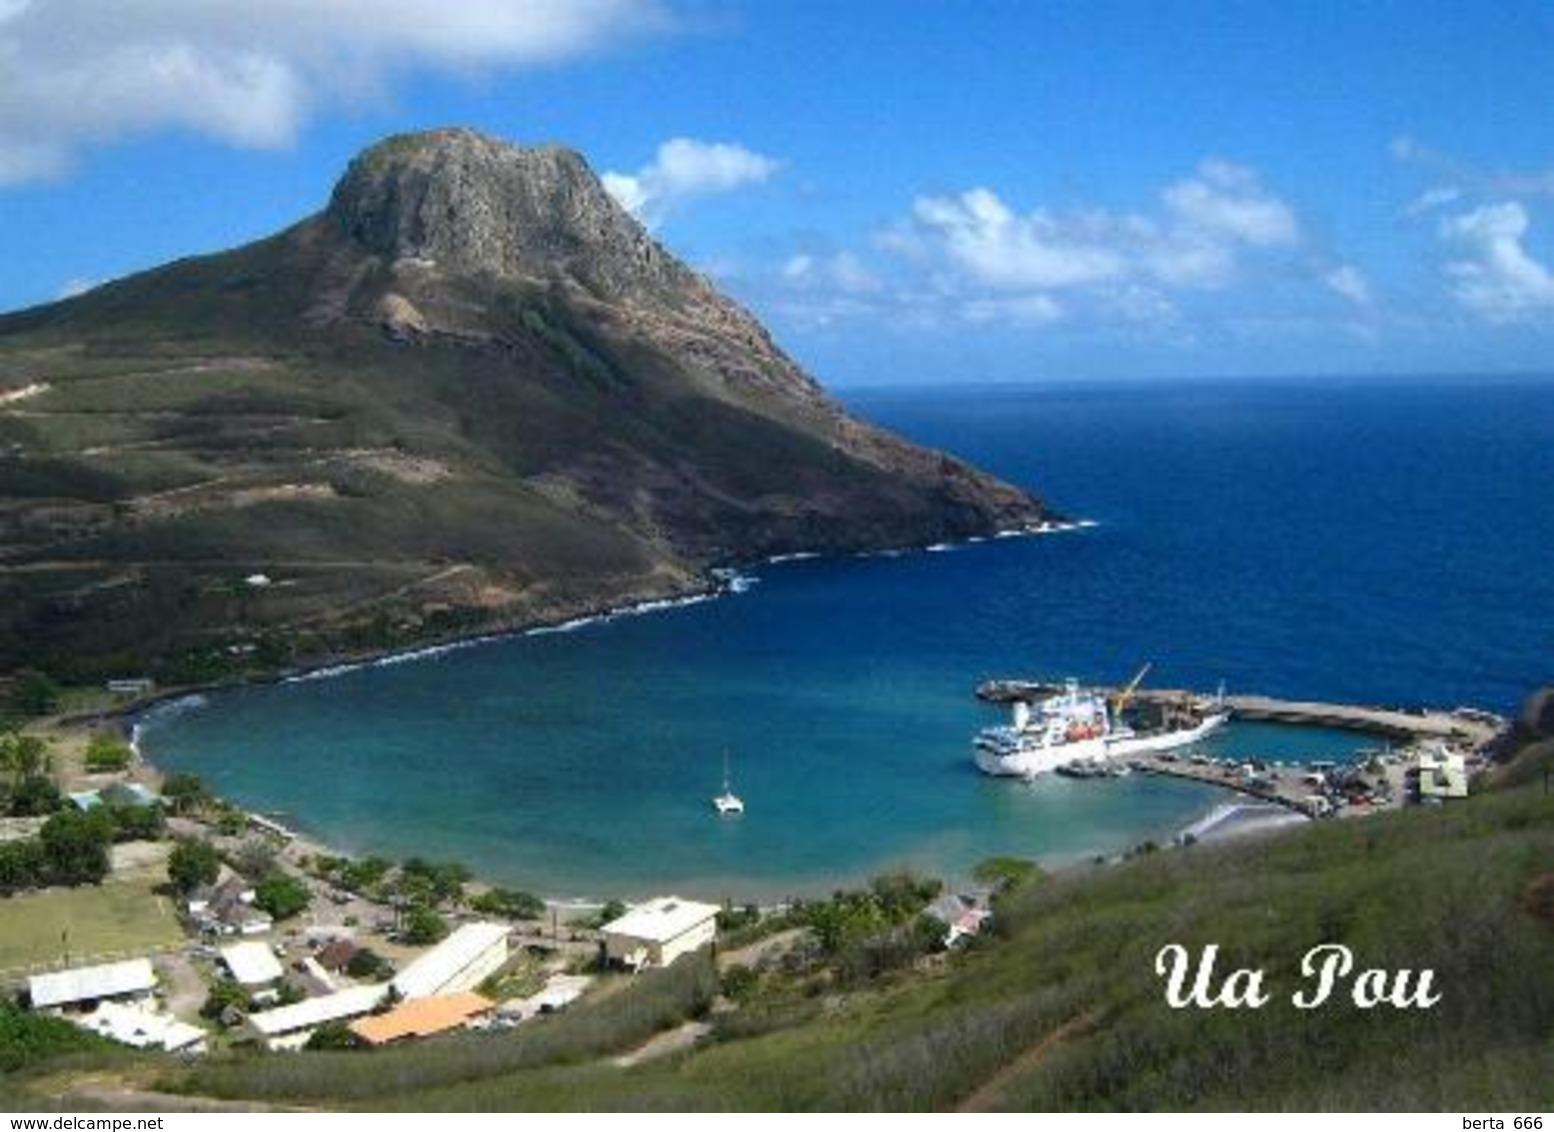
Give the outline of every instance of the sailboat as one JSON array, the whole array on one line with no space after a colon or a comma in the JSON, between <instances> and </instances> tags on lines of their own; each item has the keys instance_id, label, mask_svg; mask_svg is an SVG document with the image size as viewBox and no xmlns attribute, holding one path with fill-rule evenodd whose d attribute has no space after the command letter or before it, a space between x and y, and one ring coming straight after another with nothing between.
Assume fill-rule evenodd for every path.
<instances>
[{"instance_id":1,"label":"sailboat","mask_svg":"<svg viewBox=\"0 0 1554 1132\"><path fill-rule=\"evenodd\" d=\"M744 813L744 802L732 792L730 784L729 763L727 752L724 753L724 772L722 793L712 799L712 804L720 816L727 816Z\"/></svg>"}]
</instances>

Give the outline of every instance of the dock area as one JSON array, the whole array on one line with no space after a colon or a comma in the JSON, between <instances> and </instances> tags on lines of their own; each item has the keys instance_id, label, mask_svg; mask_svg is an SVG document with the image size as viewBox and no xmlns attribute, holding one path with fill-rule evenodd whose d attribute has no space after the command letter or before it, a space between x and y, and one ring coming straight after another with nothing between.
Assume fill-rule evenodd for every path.
<instances>
[{"instance_id":1,"label":"dock area","mask_svg":"<svg viewBox=\"0 0 1554 1132\"><path fill-rule=\"evenodd\" d=\"M1477 751L1500 734L1507 722L1493 713L1465 707L1449 709L1406 708L1290 700L1261 695L1227 695L1222 697L1178 689L1137 689L1130 694L1133 705L1152 707L1162 712L1182 711L1200 713L1219 703L1231 712L1234 719L1344 729L1405 743L1439 739ZM996 679L979 684L975 694L985 702L1005 704L1024 699L1039 699L1061 691L1061 685L1039 681ZM1122 689L1102 689L1112 695Z\"/></svg>"},{"instance_id":2,"label":"dock area","mask_svg":"<svg viewBox=\"0 0 1554 1132\"><path fill-rule=\"evenodd\" d=\"M1421 709L1290 700L1261 695L1211 695L1185 690L1137 689L1136 683L1125 688L1093 688L1110 700L1127 702L1141 727L1151 731L1191 726L1208 714L1228 710L1232 719L1345 730L1386 741L1386 748L1366 751L1354 763L1326 761L1303 763L1282 756L1239 753L1229 758L1190 748L1132 756L1125 763L1134 772L1187 780L1223 789L1313 818L1357 815L1397 807L1419 797L1419 766L1455 758L1461 775L1480 765L1494 741L1504 733L1508 722L1494 713L1471 708ZM1061 683L1025 680L990 680L976 687L977 698L990 703L1036 702L1064 692Z\"/></svg>"}]
</instances>

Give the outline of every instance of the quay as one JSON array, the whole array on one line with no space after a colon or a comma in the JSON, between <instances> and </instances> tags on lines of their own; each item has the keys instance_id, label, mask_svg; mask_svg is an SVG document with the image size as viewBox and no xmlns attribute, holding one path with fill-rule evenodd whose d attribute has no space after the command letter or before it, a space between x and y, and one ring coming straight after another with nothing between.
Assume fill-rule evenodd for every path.
<instances>
[{"instance_id":1,"label":"quay","mask_svg":"<svg viewBox=\"0 0 1554 1132\"><path fill-rule=\"evenodd\" d=\"M1491 742L1506 728L1506 721L1496 714L1471 708L1437 709L1416 709L1289 700L1260 695L1229 695L1221 697L1183 690L1136 689L1128 697L1134 706L1150 707L1167 716L1176 713L1200 713L1217 704L1229 710L1235 719L1338 728L1406 743L1437 740L1463 745L1477 751ZM977 697L987 702L1005 704L1020 700L1040 699L1061 692L1061 685L1048 682L999 679L986 681L976 688ZM1124 689L1102 689L1110 695L1123 695Z\"/></svg>"}]
</instances>

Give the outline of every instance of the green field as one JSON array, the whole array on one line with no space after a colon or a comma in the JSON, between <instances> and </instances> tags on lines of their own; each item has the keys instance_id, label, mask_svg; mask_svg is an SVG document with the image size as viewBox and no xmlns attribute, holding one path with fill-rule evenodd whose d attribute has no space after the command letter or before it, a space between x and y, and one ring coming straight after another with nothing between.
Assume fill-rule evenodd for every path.
<instances>
[{"instance_id":1,"label":"green field","mask_svg":"<svg viewBox=\"0 0 1554 1132\"><path fill-rule=\"evenodd\" d=\"M0 976L38 965L56 965L68 959L71 964L143 955L149 950L178 942L182 936L171 901L153 892L151 883L115 882L96 887L55 890L6 898L0 905Z\"/></svg>"}]
</instances>

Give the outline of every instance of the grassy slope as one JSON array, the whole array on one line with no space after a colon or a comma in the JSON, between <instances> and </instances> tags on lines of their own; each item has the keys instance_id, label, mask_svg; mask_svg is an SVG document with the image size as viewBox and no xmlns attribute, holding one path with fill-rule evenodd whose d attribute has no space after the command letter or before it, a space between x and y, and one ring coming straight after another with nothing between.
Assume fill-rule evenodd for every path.
<instances>
[{"instance_id":1,"label":"grassy slope","mask_svg":"<svg viewBox=\"0 0 1554 1132\"><path fill-rule=\"evenodd\" d=\"M302 653L393 645L482 624L524 622L692 586L708 564L801 548L929 541L986 528L987 515L841 453L825 434L787 420L781 396L715 396L691 364L651 345L619 322L529 282L452 279L438 285L437 302L476 321L488 341L393 343L364 314L319 314L334 297L374 285L373 265L316 220L243 249L181 263L108 285L72 301L0 318L0 390L47 383L46 391L0 408L0 670L25 662L83 682L197 651L222 661L224 648L271 632ZM403 457L438 469L429 482L384 469ZM290 583L259 594L238 584L249 572L266 572ZM345 627L370 617L384 617L398 629L363 635ZM152 673L176 682L215 676L164 669ZM451 623L427 623L430 607L455 610Z\"/></svg>"},{"instance_id":2,"label":"grassy slope","mask_svg":"<svg viewBox=\"0 0 1554 1132\"><path fill-rule=\"evenodd\" d=\"M1162 854L1048 883L1024 894L1003 911L1001 936L939 971L886 989L798 1007L795 1024L626 1071L593 1057L636 1040L652 1010L620 998L515 1036L486 1036L364 1054L261 1058L203 1066L191 1083L200 1091L279 1102L414 1108L948 1108L972 1096L996 1107L1070 1109L1548 1109L1554 1097L1554 925L1536 919L1521 903L1530 878L1554 872L1554 802L1538 780L1447 808L1320 825L1275 840ZM1346 942L1366 967L1433 969L1444 999L1430 1011L1357 1010L1344 999L1312 1013L1290 1007L1298 959L1312 944ZM1170 1011L1152 972L1155 952L1168 942L1222 944L1224 964L1265 968L1276 999L1262 1011Z\"/></svg>"}]
</instances>

